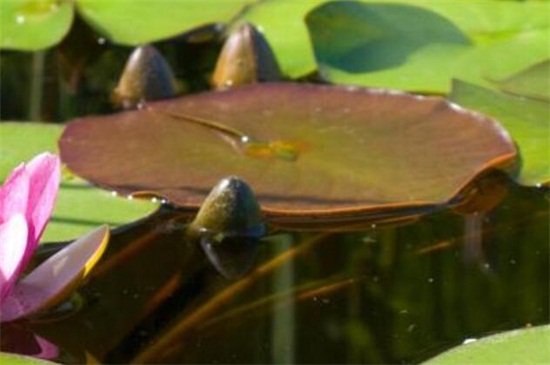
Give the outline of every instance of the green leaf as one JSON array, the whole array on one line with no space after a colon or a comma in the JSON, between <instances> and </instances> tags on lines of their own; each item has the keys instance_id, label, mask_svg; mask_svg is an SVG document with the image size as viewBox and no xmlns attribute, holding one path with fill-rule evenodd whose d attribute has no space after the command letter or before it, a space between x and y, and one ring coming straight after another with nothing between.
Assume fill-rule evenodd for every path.
<instances>
[{"instance_id":1,"label":"green leaf","mask_svg":"<svg viewBox=\"0 0 550 365\"><path fill-rule=\"evenodd\" d=\"M515 330L502 333L486 337L476 341L458 346L422 364L426 365L456 365L469 364L473 365L480 364L510 364L521 365L550 364L550 324L538 327Z\"/></svg>"},{"instance_id":2,"label":"green leaf","mask_svg":"<svg viewBox=\"0 0 550 365\"><path fill-rule=\"evenodd\" d=\"M236 20L236 25L246 22L252 23L260 29L268 41L277 58L278 64L285 75L294 78L313 72L317 67L310 39L304 19L305 15L312 9L329 0L309 0L307 1L263 1L247 8L245 12Z\"/></svg>"},{"instance_id":3,"label":"green leaf","mask_svg":"<svg viewBox=\"0 0 550 365\"><path fill-rule=\"evenodd\" d=\"M14 0L2 0L1 6L0 17L1 28L0 35L0 48L5 49L12 49L30 51L40 50L54 45L60 41L68 32L72 23L73 17L73 4L69 1L43 0L32 0L28 1Z\"/></svg>"},{"instance_id":4,"label":"green leaf","mask_svg":"<svg viewBox=\"0 0 550 365\"><path fill-rule=\"evenodd\" d=\"M77 8L80 14L90 25L116 43L128 45L137 45L177 35L203 25L220 22L227 22L241 10L250 0L201 1L191 0L167 1L145 0L131 2L116 0L77 0Z\"/></svg>"},{"instance_id":5,"label":"green leaf","mask_svg":"<svg viewBox=\"0 0 550 365\"><path fill-rule=\"evenodd\" d=\"M114 227L140 218L154 211L159 206L148 201L134 200L113 197L110 192L96 188L81 179L65 176L62 181L60 190L53 215L42 238L42 242L67 240L75 238L87 232L92 228L106 223ZM11 123L1 122L0 127L0 181L4 180L12 169L20 163L29 160L38 153L46 151L57 153L57 141L63 129L61 125L26 123Z\"/></svg>"},{"instance_id":6,"label":"green leaf","mask_svg":"<svg viewBox=\"0 0 550 365\"><path fill-rule=\"evenodd\" d=\"M56 363L44 360L22 355L10 353L0 352L0 364L21 365L47 365L56 364Z\"/></svg>"},{"instance_id":7,"label":"green leaf","mask_svg":"<svg viewBox=\"0 0 550 365\"><path fill-rule=\"evenodd\" d=\"M521 2L511 2L467 0L459 2L421 1L411 1L396 3L349 2L345 1L328 3L313 10L306 18L316 57L322 75L331 82L394 88L426 92L444 93L449 91L452 77L480 84L490 85L490 80L502 79L550 56L548 45L549 3Z\"/></svg>"},{"instance_id":8,"label":"green leaf","mask_svg":"<svg viewBox=\"0 0 550 365\"><path fill-rule=\"evenodd\" d=\"M517 182L526 185L550 184L550 178L550 126L548 118L550 114L550 104L546 102L518 97L487 89L461 81L455 81L449 99L465 107L473 109L491 116L499 120L510 133L519 147L522 163L522 167Z\"/></svg>"}]
</instances>

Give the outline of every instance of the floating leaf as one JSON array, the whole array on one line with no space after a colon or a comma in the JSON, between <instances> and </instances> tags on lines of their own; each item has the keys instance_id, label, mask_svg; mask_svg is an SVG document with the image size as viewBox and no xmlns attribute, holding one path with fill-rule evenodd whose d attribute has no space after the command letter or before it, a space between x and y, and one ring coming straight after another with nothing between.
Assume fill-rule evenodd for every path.
<instances>
[{"instance_id":1,"label":"floating leaf","mask_svg":"<svg viewBox=\"0 0 550 365\"><path fill-rule=\"evenodd\" d=\"M498 87L503 91L513 94L539 100L550 102L550 60L546 60L536 64L506 79L497 82Z\"/></svg>"},{"instance_id":2,"label":"floating leaf","mask_svg":"<svg viewBox=\"0 0 550 365\"><path fill-rule=\"evenodd\" d=\"M32 50L37 50L49 47L59 42L68 32L72 23L73 17L73 3L68 1L48 0L30 0L26 1L16 0L3 0L0 13L0 22L2 25L2 29L0 33L0 48L5 49Z\"/></svg>"},{"instance_id":3,"label":"floating leaf","mask_svg":"<svg viewBox=\"0 0 550 365\"><path fill-rule=\"evenodd\" d=\"M236 175L248 182L265 212L277 223L324 221L339 222L378 217L403 209L415 210L444 203L453 197L478 174L489 168L506 168L515 161L515 149L505 130L492 120L448 104L444 99L416 96L392 91L302 84L275 83L254 85L221 92L212 92L152 103L145 110L78 119L67 126L60 140L62 160L77 174L103 187L124 193L150 192L166 197L176 205L198 208L213 185L225 176Z\"/></svg>"},{"instance_id":4,"label":"floating leaf","mask_svg":"<svg viewBox=\"0 0 550 365\"><path fill-rule=\"evenodd\" d=\"M92 187L86 182L80 179L64 176L52 218L42 237L42 242L69 240L84 234L94 227L104 223L116 226L138 219L154 211L159 205L144 201L137 201L113 197L110 192ZM21 162L28 160L37 154L44 151L57 152L56 142L62 131L62 126L58 125L26 123L15 123L1 122L0 127L0 182L4 179L11 170Z\"/></svg>"},{"instance_id":5,"label":"floating leaf","mask_svg":"<svg viewBox=\"0 0 550 365\"><path fill-rule=\"evenodd\" d=\"M469 364L473 365L502 364L515 364L519 365L544 364L550 363L550 348L548 345L550 342L550 325L536 327L510 331L490 336L468 343L463 344L444 353L424 363L426 365L450 365Z\"/></svg>"},{"instance_id":6,"label":"floating leaf","mask_svg":"<svg viewBox=\"0 0 550 365\"><path fill-rule=\"evenodd\" d=\"M547 4L531 2L526 3L485 1L444 2L410 1L400 4L343 1L327 3L310 12L306 19L316 57L322 76L332 82L393 88L436 93L449 92L451 78L459 78L472 82L489 85L490 80L502 79L534 63L549 57L548 38L549 21Z\"/></svg>"},{"instance_id":7,"label":"floating leaf","mask_svg":"<svg viewBox=\"0 0 550 365\"><path fill-rule=\"evenodd\" d=\"M200 2L192 0L167 1L145 0L134 2L111 0L79 0L71 1L49 0L3 0L1 16L2 31L0 37L0 48L27 50L37 50L55 45L64 37L71 27L75 9L93 28L116 43L135 46L182 34L204 25L221 22L227 22L252 0L237 0L224 2L223 6L214 1Z\"/></svg>"},{"instance_id":8,"label":"floating leaf","mask_svg":"<svg viewBox=\"0 0 550 365\"><path fill-rule=\"evenodd\" d=\"M129 3L124 1L108 0L99 1L91 0L77 0L79 14L96 29L107 36L115 43L130 45L139 45L143 43L151 42L179 34L207 24L228 21L239 12L242 7L252 1L244 0L225 1L222 6L219 2L213 1L199 2L195 0L163 1L143 0Z\"/></svg>"},{"instance_id":9,"label":"floating leaf","mask_svg":"<svg viewBox=\"0 0 550 365\"><path fill-rule=\"evenodd\" d=\"M549 139L550 129L548 118L550 111L550 103L542 101L513 96L460 81L455 81L449 99L461 105L479 111L498 119L512 135L519 147L522 163L521 172L517 179L519 183L527 185L550 184L550 157L549 153L550 143Z\"/></svg>"}]
</instances>

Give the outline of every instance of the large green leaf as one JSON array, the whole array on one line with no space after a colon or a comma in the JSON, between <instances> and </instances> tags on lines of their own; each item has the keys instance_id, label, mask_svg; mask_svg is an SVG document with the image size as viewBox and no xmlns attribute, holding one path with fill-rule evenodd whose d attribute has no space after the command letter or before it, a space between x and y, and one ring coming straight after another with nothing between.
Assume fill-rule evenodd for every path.
<instances>
[{"instance_id":1,"label":"large green leaf","mask_svg":"<svg viewBox=\"0 0 550 365\"><path fill-rule=\"evenodd\" d=\"M502 79L530 65L549 57L548 38L549 19L547 15L550 8L548 3L487 1L469 0L458 2L424 1L408 1L380 3L343 1L327 3L313 10L306 18L319 68L323 76L332 82L396 88L416 91L440 93L449 92L451 78L458 78L479 84L489 84L491 80Z\"/></svg>"},{"instance_id":2,"label":"large green leaf","mask_svg":"<svg viewBox=\"0 0 550 365\"><path fill-rule=\"evenodd\" d=\"M221 22L228 22L247 4L254 0L233 0L211 1L182 0L172 1L143 0L132 2L116 0L78 0L70 1L48 0L2 0L0 48L36 51L59 43L71 27L75 6L79 13L92 27L115 43L127 45L137 45L171 37L189 31L198 26Z\"/></svg>"},{"instance_id":3,"label":"large green leaf","mask_svg":"<svg viewBox=\"0 0 550 365\"><path fill-rule=\"evenodd\" d=\"M550 103L540 100L536 100L513 96L460 81L455 81L450 96L451 100L465 107L476 110L491 116L499 120L511 134L518 146L521 154L522 166L517 182L527 185L550 184Z\"/></svg>"},{"instance_id":4,"label":"large green leaf","mask_svg":"<svg viewBox=\"0 0 550 365\"><path fill-rule=\"evenodd\" d=\"M146 109L99 117L81 118L69 124L60 140L61 157L73 172L101 186L127 194L145 191L165 196L172 202L183 206L198 207L212 187L222 178L235 174L250 184L264 210L278 223L361 220L366 216L375 218L404 209L423 208L444 203L451 199L476 176L491 167L507 169L515 160L515 149L506 132L497 123L451 105L441 98L427 98L391 91L291 83L265 83L222 92L212 92L152 103Z\"/></svg>"},{"instance_id":5,"label":"large green leaf","mask_svg":"<svg viewBox=\"0 0 550 365\"><path fill-rule=\"evenodd\" d=\"M227 22L241 10L243 6L253 0L233 0L211 1L182 0L174 1L143 0L130 2L117 0L78 0L77 5L79 12L93 27L116 43L131 45L137 45L158 40L179 34L199 26L219 22Z\"/></svg>"},{"instance_id":6,"label":"large green leaf","mask_svg":"<svg viewBox=\"0 0 550 365\"><path fill-rule=\"evenodd\" d=\"M2 0L0 14L0 48L5 49L35 50L49 47L59 42L69 30L72 23L73 15L73 4L69 1L45 0Z\"/></svg>"},{"instance_id":7,"label":"large green leaf","mask_svg":"<svg viewBox=\"0 0 550 365\"><path fill-rule=\"evenodd\" d=\"M94 227L105 223L115 226L126 223L140 218L156 209L157 205L147 201L137 201L113 197L110 192L92 187L89 183L74 177L65 176L61 183L61 187L52 219L48 225L41 241L59 241L72 239L85 233ZM3 181L12 169L21 162L30 160L34 155L44 151L57 152L57 140L62 131L63 127L59 125L55 125L28 123L11 123L1 122L0 127L0 181ZM93 149L89 151L93 155L95 151Z\"/></svg>"},{"instance_id":8,"label":"large green leaf","mask_svg":"<svg viewBox=\"0 0 550 365\"><path fill-rule=\"evenodd\" d=\"M426 365L457 365L468 364L472 365L507 364L525 365L550 364L550 325L536 327L510 331L486 337L473 342L466 343L450 350L422 364Z\"/></svg>"}]
</instances>

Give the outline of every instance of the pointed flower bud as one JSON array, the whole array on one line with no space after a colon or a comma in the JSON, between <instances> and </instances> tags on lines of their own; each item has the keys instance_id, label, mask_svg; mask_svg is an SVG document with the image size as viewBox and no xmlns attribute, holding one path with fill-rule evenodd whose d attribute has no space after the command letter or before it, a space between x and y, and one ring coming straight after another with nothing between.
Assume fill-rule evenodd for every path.
<instances>
[{"instance_id":1,"label":"pointed flower bud","mask_svg":"<svg viewBox=\"0 0 550 365\"><path fill-rule=\"evenodd\" d=\"M259 82L272 81L276 81L282 78L280 70L275 57L264 36L251 24L245 23L232 33L226 41L219 56L212 79L213 86L217 89L225 89L230 87Z\"/></svg>"},{"instance_id":2,"label":"pointed flower bud","mask_svg":"<svg viewBox=\"0 0 550 365\"><path fill-rule=\"evenodd\" d=\"M258 249L260 238L265 234L265 228L261 216L260 208L250 187L243 180L233 176L221 180L212 190L203 203L195 219L188 229L192 237L198 237L199 243L211 264L215 267L220 274L229 279L234 279L240 277L250 271L253 266Z\"/></svg>"},{"instance_id":3,"label":"pointed flower bud","mask_svg":"<svg viewBox=\"0 0 550 365\"><path fill-rule=\"evenodd\" d=\"M212 237L220 237L216 241L221 242L223 238L236 236L247 237L260 237L265 233L265 229L262 219L260 208L253 192L246 182L234 176L223 179L214 187L203 203L196 217L189 227L191 232Z\"/></svg>"},{"instance_id":4,"label":"pointed flower bud","mask_svg":"<svg viewBox=\"0 0 550 365\"><path fill-rule=\"evenodd\" d=\"M130 56L127 62L122 75L117 86L113 92L113 102L121 106L126 109L133 108L137 106L144 101L169 98L176 95L176 80L170 67L162 55L152 45L146 45L136 48Z\"/></svg>"}]
</instances>

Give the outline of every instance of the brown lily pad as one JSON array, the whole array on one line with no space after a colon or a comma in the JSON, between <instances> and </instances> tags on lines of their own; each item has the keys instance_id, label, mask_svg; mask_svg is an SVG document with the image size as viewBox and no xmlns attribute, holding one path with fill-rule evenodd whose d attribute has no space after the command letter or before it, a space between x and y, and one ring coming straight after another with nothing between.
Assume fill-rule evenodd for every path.
<instances>
[{"instance_id":1,"label":"brown lily pad","mask_svg":"<svg viewBox=\"0 0 550 365\"><path fill-rule=\"evenodd\" d=\"M178 206L198 208L212 187L223 177L237 175L250 184L267 216L275 223L340 222L360 221L366 218L384 218L404 213L413 215L422 210L449 202L479 174L491 168L510 169L515 162L516 150L508 133L494 120L458 107L441 98L417 96L393 91L347 87L284 83L247 86L229 91L203 93L149 104L144 110L77 119L68 124L60 140L61 157L72 171L100 186L126 194L149 192L164 197Z\"/></svg>"}]
</instances>

